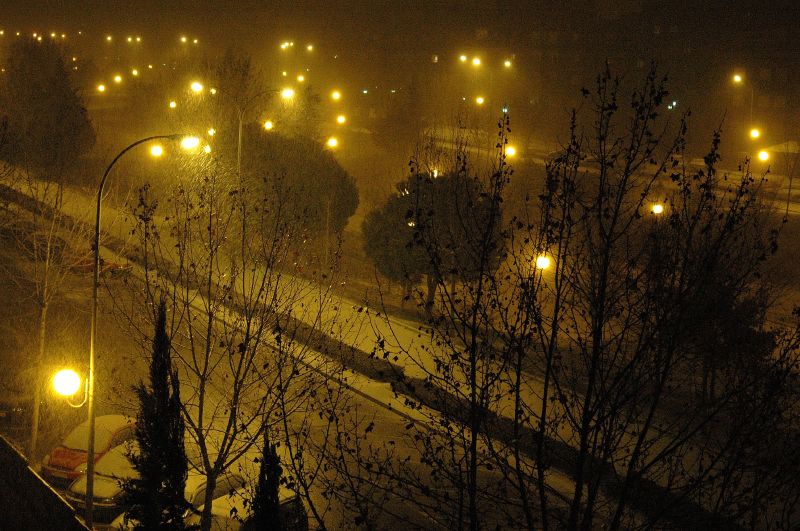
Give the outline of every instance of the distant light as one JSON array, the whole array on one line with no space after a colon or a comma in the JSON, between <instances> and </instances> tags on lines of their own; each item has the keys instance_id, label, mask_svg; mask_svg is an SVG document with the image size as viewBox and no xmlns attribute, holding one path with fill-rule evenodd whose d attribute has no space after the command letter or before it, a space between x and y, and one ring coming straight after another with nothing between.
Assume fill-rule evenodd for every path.
<instances>
[{"instance_id":1,"label":"distant light","mask_svg":"<svg viewBox=\"0 0 800 531\"><path fill-rule=\"evenodd\" d=\"M185 36L181 36L180 39L180 40L182 43L186 43L187 42L187 38Z\"/></svg>"},{"instance_id":2,"label":"distant light","mask_svg":"<svg viewBox=\"0 0 800 531\"><path fill-rule=\"evenodd\" d=\"M152 64L148 64L148 69L153 69L153 65Z\"/></svg>"},{"instance_id":3,"label":"distant light","mask_svg":"<svg viewBox=\"0 0 800 531\"><path fill-rule=\"evenodd\" d=\"M337 123L342 124L344 124L346 121L346 117L343 115L338 115L336 121L337 119Z\"/></svg>"},{"instance_id":4,"label":"distant light","mask_svg":"<svg viewBox=\"0 0 800 531\"><path fill-rule=\"evenodd\" d=\"M750 131L750 137L754 139L759 138L761 133L760 134L760 130L756 128L752 128Z\"/></svg>"},{"instance_id":5,"label":"distant light","mask_svg":"<svg viewBox=\"0 0 800 531\"><path fill-rule=\"evenodd\" d=\"M133 76L137 76L139 75L139 71L136 69L132 69L131 73Z\"/></svg>"},{"instance_id":6,"label":"distant light","mask_svg":"<svg viewBox=\"0 0 800 531\"><path fill-rule=\"evenodd\" d=\"M58 394L64 396L72 396L79 390L81 381L79 376L74 370L65 369L55 373L53 380L53 387Z\"/></svg>"},{"instance_id":7,"label":"distant light","mask_svg":"<svg viewBox=\"0 0 800 531\"><path fill-rule=\"evenodd\" d=\"M203 149L203 151L207 154L211 153L211 146L209 145L205 145Z\"/></svg>"},{"instance_id":8,"label":"distant light","mask_svg":"<svg viewBox=\"0 0 800 531\"><path fill-rule=\"evenodd\" d=\"M37 41L41 42L42 40L42 36L38 36L40 37L37 37Z\"/></svg>"},{"instance_id":9,"label":"distant light","mask_svg":"<svg viewBox=\"0 0 800 531\"><path fill-rule=\"evenodd\" d=\"M287 71L282 71L282 76L285 77L288 75Z\"/></svg>"},{"instance_id":10,"label":"distant light","mask_svg":"<svg viewBox=\"0 0 800 531\"><path fill-rule=\"evenodd\" d=\"M141 37L137 36L135 40L137 41L135 42L141 42Z\"/></svg>"},{"instance_id":11,"label":"distant light","mask_svg":"<svg viewBox=\"0 0 800 531\"><path fill-rule=\"evenodd\" d=\"M769 158L769 153L766 151L763 150L759 152L758 155L759 160L763 161L767 161Z\"/></svg>"},{"instance_id":12,"label":"distant light","mask_svg":"<svg viewBox=\"0 0 800 531\"><path fill-rule=\"evenodd\" d=\"M461 63L462 62L466 62L468 58L467 57L466 55L460 55L459 59Z\"/></svg>"},{"instance_id":13,"label":"distant light","mask_svg":"<svg viewBox=\"0 0 800 531\"><path fill-rule=\"evenodd\" d=\"M484 97L480 96L475 99L477 100L475 100L478 105L483 105L485 101Z\"/></svg>"},{"instance_id":14,"label":"distant light","mask_svg":"<svg viewBox=\"0 0 800 531\"><path fill-rule=\"evenodd\" d=\"M107 42L111 42L112 41L112 37L113 36L109 35L105 37Z\"/></svg>"},{"instance_id":15,"label":"distant light","mask_svg":"<svg viewBox=\"0 0 800 531\"><path fill-rule=\"evenodd\" d=\"M732 79L734 83L742 83L743 79L743 76L739 74L734 74Z\"/></svg>"},{"instance_id":16,"label":"distant light","mask_svg":"<svg viewBox=\"0 0 800 531\"><path fill-rule=\"evenodd\" d=\"M162 146L157 144L152 146L150 152L153 157L160 157L163 155L164 151Z\"/></svg>"},{"instance_id":17,"label":"distant light","mask_svg":"<svg viewBox=\"0 0 800 531\"><path fill-rule=\"evenodd\" d=\"M207 134L210 136L214 136L216 132L216 131L213 127L208 129Z\"/></svg>"},{"instance_id":18,"label":"distant light","mask_svg":"<svg viewBox=\"0 0 800 531\"><path fill-rule=\"evenodd\" d=\"M544 255L538 255L535 260L535 266L537 269L544 270L548 269L552 264L551 260L548 256Z\"/></svg>"},{"instance_id":19,"label":"distant light","mask_svg":"<svg viewBox=\"0 0 800 531\"><path fill-rule=\"evenodd\" d=\"M517 151L515 147L510 145L509 144L506 148L505 152L508 157L513 157L516 155Z\"/></svg>"},{"instance_id":20,"label":"distant light","mask_svg":"<svg viewBox=\"0 0 800 531\"><path fill-rule=\"evenodd\" d=\"M128 38L127 36L127 42L131 43L132 41L133 43L133 38L129 36Z\"/></svg>"},{"instance_id":21,"label":"distant light","mask_svg":"<svg viewBox=\"0 0 800 531\"><path fill-rule=\"evenodd\" d=\"M362 92L364 94L368 94L368 89L363 89Z\"/></svg>"},{"instance_id":22,"label":"distant light","mask_svg":"<svg viewBox=\"0 0 800 531\"><path fill-rule=\"evenodd\" d=\"M480 66L481 62L481 59L478 57L474 57L472 60L472 65L475 66Z\"/></svg>"},{"instance_id":23,"label":"distant light","mask_svg":"<svg viewBox=\"0 0 800 531\"><path fill-rule=\"evenodd\" d=\"M437 63L439 62L439 58L438 55L434 54L431 59L432 63Z\"/></svg>"},{"instance_id":24,"label":"distant light","mask_svg":"<svg viewBox=\"0 0 800 531\"><path fill-rule=\"evenodd\" d=\"M504 67L509 68L513 65L512 64L510 60L505 60L504 63Z\"/></svg>"},{"instance_id":25,"label":"distant light","mask_svg":"<svg viewBox=\"0 0 800 531\"><path fill-rule=\"evenodd\" d=\"M502 112L504 113L508 113L508 106L506 105L505 104L502 108Z\"/></svg>"},{"instance_id":26,"label":"distant light","mask_svg":"<svg viewBox=\"0 0 800 531\"><path fill-rule=\"evenodd\" d=\"M198 147L200 143L200 138L193 136L187 136L182 139L180 144L183 149L189 150L194 149Z\"/></svg>"},{"instance_id":27,"label":"distant light","mask_svg":"<svg viewBox=\"0 0 800 531\"><path fill-rule=\"evenodd\" d=\"M312 44L308 44L306 48L308 52L313 51L314 48Z\"/></svg>"},{"instance_id":28,"label":"distant light","mask_svg":"<svg viewBox=\"0 0 800 531\"><path fill-rule=\"evenodd\" d=\"M293 47L294 46L294 42L292 40L290 43L289 41L289 46Z\"/></svg>"},{"instance_id":29,"label":"distant light","mask_svg":"<svg viewBox=\"0 0 800 531\"><path fill-rule=\"evenodd\" d=\"M304 82L305 80L305 79L304 75L300 74L302 75L298 75L296 79L297 79L298 82Z\"/></svg>"},{"instance_id":30,"label":"distant light","mask_svg":"<svg viewBox=\"0 0 800 531\"><path fill-rule=\"evenodd\" d=\"M407 222L407 226L412 227L412 229L416 225L414 220L410 220Z\"/></svg>"},{"instance_id":31,"label":"distant light","mask_svg":"<svg viewBox=\"0 0 800 531\"><path fill-rule=\"evenodd\" d=\"M338 139L335 137L329 137L326 143L328 147L333 148L337 147L338 145Z\"/></svg>"},{"instance_id":32,"label":"distant light","mask_svg":"<svg viewBox=\"0 0 800 531\"><path fill-rule=\"evenodd\" d=\"M97 91L102 93L106 91L106 86L103 84L99 84L97 87Z\"/></svg>"},{"instance_id":33,"label":"distant light","mask_svg":"<svg viewBox=\"0 0 800 531\"><path fill-rule=\"evenodd\" d=\"M198 44L199 41L196 37L194 40L193 38L193 43L196 44Z\"/></svg>"},{"instance_id":34,"label":"distant light","mask_svg":"<svg viewBox=\"0 0 800 531\"><path fill-rule=\"evenodd\" d=\"M282 90L280 94L283 99L290 99L294 97L295 93L294 89L290 88L286 88Z\"/></svg>"},{"instance_id":35,"label":"distant light","mask_svg":"<svg viewBox=\"0 0 800 531\"><path fill-rule=\"evenodd\" d=\"M61 37L63 39L67 38L66 37L66 34L63 34L62 32Z\"/></svg>"},{"instance_id":36,"label":"distant light","mask_svg":"<svg viewBox=\"0 0 800 531\"><path fill-rule=\"evenodd\" d=\"M191 83L190 87L193 92L198 93L202 92L204 87L203 86L200 82L195 81Z\"/></svg>"},{"instance_id":37,"label":"distant light","mask_svg":"<svg viewBox=\"0 0 800 531\"><path fill-rule=\"evenodd\" d=\"M173 100L169 102L169 108L174 109L178 106L177 105L176 101Z\"/></svg>"},{"instance_id":38,"label":"distant light","mask_svg":"<svg viewBox=\"0 0 800 531\"><path fill-rule=\"evenodd\" d=\"M121 83L122 81L122 76L120 75L115 75L114 80L115 83Z\"/></svg>"},{"instance_id":39,"label":"distant light","mask_svg":"<svg viewBox=\"0 0 800 531\"><path fill-rule=\"evenodd\" d=\"M51 38L55 38L56 37L56 33L53 32L50 34Z\"/></svg>"},{"instance_id":40,"label":"distant light","mask_svg":"<svg viewBox=\"0 0 800 531\"><path fill-rule=\"evenodd\" d=\"M659 215L663 213L665 209L663 204L658 203L654 203L651 209L651 210L653 214L658 215Z\"/></svg>"},{"instance_id":41,"label":"distant light","mask_svg":"<svg viewBox=\"0 0 800 531\"><path fill-rule=\"evenodd\" d=\"M272 121L270 120L268 120L264 122L263 126L265 130L272 130L274 127L274 125Z\"/></svg>"},{"instance_id":42,"label":"distant light","mask_svg":"<svg viewBox=\"0 0 800 531\"><path fill-rule=\"evenodd\" d=\"M434 178L437 178L439 173L438 169L433 169L431 173Z\"/></svg>"},{"instance_id":43,"label":"distant light","mask_svg":"<svg viewBox=\"0 0 800 531\"><path fill-rule=\"evenodd\" d=\"M340 100L342 95L341 95L340 91L336 90L334 90L331 94L331 99L335 101L339 101Z\"/></svg>"},{"instance_id":44,"label":"distant light","mask_svg":"<svg viewBox=\"0 0 800 531\"><path fill-rule=\"evenodd\" d=\"M212 87L210 90L210 92L213 96L214 95L217 93L217 89Z\"/></svg>"}]
</instances>

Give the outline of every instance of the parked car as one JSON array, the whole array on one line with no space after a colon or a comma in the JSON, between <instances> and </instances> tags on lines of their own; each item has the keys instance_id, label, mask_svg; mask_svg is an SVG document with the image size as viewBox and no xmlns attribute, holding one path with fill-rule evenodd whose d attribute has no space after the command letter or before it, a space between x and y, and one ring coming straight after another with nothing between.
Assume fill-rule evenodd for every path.
<instances>
[{"instance_id":1,"label":"parked car","mask_svg":"<svg viewBox=\"0 0 800 531\"><path fill-rule=\"evenodd\" d=\"M247 501L250 495L246 489L241 489L215 499L212 503L212 519L211 530L216 531L258 531L250 517L250 510ZM300 497L282 485L279 493L280 501L280 511L282 523L282 529L286 531L308 531L308 517ZM198 526L200 522L200 514L192 514L185 520L188 526ZM202 511L203 506L199 506L197 511Z\"/></svg>"},{"instance_id":2,"label":"parked car","mask_svg":"<svg viewBox=\"0 0 800 531\"><path fill-rule=\"evenodd\" d=\"M128 263L123 264L107 261L101 256L99 266L99 276L104 277L109 276L114 277L126 275L132 270L132 265ZM93 259L88 258L71 265L70 268L74 273L81 274L92 274L94 270L94 263Z\"/></svg>"},{"instance_id":3,"label":"parked car","mask_svg":"<svg viewBox=\"0 0 800 531\"><path fill-rule=\"evenodd\" d=\"M113 449L96 464L93 491L93 519L97 524L109 526L113 529L132 529L135 523L129 519L125 513L126 508L122 501L122 482L138 476L127 456L138 451L138 446L132 441ZM185 492L186 499L196 507L202 504L205 496L206 476L196 471L190 471L187 477ZM66 498L80 514L85 513L86 491L87 476L83 475L72 483L66 493ZM244 480L239 474L227 473L219 477L213 494L214 498L226 495L244 486Z\"/></svg>"},{"instance_id":4,"label":"parked car","mask_svg":"<svg viewBox=\"0 0 800 531\"><path fill-rule=\"evenodd\" d=\"M87 421L80 424L68 434L61 444L52 450L42 461L41 474L53 487L64 489L68 486L85 472L87 461L87 453L89 425ZM95 436L94 459L96 464L112 449L135 437L135 419L122 415L103 415L95 418Z\"/></svg>"}]
</instances>

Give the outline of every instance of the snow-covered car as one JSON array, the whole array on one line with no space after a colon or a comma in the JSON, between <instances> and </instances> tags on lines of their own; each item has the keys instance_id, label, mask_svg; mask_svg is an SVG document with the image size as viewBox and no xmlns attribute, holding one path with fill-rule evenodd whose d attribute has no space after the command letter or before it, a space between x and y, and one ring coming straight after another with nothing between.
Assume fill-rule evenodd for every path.
<instances>
[{"instance_id":1,"label":"snow-covered car","mask_svg":"<svg viewBox=\"0 0 800 531\"><path fill-rule=\"evenodd\" d=\"M50 484L58 488L64 488L68 486L85 472L88 454L88 438L89 426L87 420L72 430L61 443L48 454L42 461L41 474ZM94 459L96 464L112 449L134 438L135 434L135 419L122 415L102 415L95 418L95 432Z\"/></svg>"},{"instance_id":2,"label":"snow-covered car","mask_svg":"<svg viewBox=\"0 0 800 531\"><path fill-rule=\"evenodd\" d=\"M212 531L257 531L254 523L250 518L250 510L247 501L250 495L246 489L241 489L215 499L212 503L212 522L211 527ZM282 485L279 494L280 500L280 509L282 528L286 531L308 531L308 518L301 499L293 492ZM200 526L200 514L192 514L185 520L188 526ZM198 511L202 511L203 506L199 506Z\"/></svg>"},{"instance_id":3,"label":"snow-covered car","mask_svg":"<svg viewBox=\"0 0 800 531\"><path fill-rule=\"evenodd\" d=\"M114 449L96 464L93 497L93 519L97 524L115 529L133 529L135 522L127 518L122 500L122 483L126 480L136 478L137 474L128 457L138 451L136 443L129 443ZM188 473L185 489L185 497L195 507L203 504L206 485L206 476L194 470ZM242 487L246 483L240 475L233 473L226 473L217 478L217 482L213 494L214 498L226 495ZM66 493L67 499L82 515L85 511L86 489L86 475L73 482Z\"/></svg>"}]
</instances>

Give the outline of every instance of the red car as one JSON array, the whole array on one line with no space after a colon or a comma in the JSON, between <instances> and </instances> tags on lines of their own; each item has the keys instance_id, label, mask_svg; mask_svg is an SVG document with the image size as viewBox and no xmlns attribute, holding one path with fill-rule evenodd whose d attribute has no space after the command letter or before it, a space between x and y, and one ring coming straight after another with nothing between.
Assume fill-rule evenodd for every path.
<instances>
[{"instance_id":1,"label":"red car","mask_svg":"<svg viewBox=\"0 0 800 531\"><path fill-rule=\"evenodd\" d=\"M66 488L73 481L86 472L88 434L89 428L87 420L70 432L60 445L53 449L42 461L41 474L50 484L57 488ZM95 438L94 459L95 463L111 449L135 437L135 419L121 415L103 415L95 418Z\"/></svg>"}]
</instances>

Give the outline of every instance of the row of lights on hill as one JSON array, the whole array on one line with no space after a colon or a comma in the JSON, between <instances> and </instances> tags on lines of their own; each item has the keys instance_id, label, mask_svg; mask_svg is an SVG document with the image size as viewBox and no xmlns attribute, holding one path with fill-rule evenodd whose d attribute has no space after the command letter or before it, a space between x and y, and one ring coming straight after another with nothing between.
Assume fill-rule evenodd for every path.
<instances>
[{"instance_id":1,"label":"row of lights on hill","mask_svg":"<svg viewBox=\"0 0 800 531\"><path fill-rule=\"evenodd\" d=\"M475 56L470 60L467 55L463 54L459 56L459 62L464 63L470 62L474 67L479 67L482 65L482 61L480 57ZM504 59L503 64L504 68L511 68L513 64L511 59ZM437 59L438 62L438 56Z\"/></svg>"}]
</instances>

